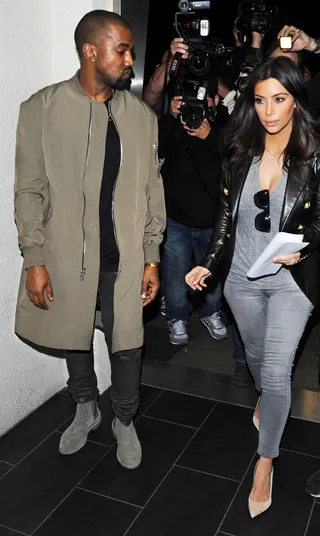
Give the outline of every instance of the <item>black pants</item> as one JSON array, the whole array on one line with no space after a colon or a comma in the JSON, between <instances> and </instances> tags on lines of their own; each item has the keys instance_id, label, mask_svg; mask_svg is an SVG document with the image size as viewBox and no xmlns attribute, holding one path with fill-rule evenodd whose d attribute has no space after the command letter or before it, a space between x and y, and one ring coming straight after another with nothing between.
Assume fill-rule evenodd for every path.
<instances>
[{"instance_id":1,"label":"black pants","mask_svg":"<svg viewBox=\"0 0 320 536\"><path fill-rule=\"evenodd\" d=\"M137 411L139 401L141 366L141 347L114 353L109 352L111 369L111 379L110 396L114 413L123 424L128 425ZM93 343L89 351L64 351L69 375L68 383L68 392L76 403L87 402L93 400L98 400L99 394L94 366ZM114 318L113 306L114 285L117 273L100 273L98 291L106 343L111 349Z\"/></svg>"}]
</instances>

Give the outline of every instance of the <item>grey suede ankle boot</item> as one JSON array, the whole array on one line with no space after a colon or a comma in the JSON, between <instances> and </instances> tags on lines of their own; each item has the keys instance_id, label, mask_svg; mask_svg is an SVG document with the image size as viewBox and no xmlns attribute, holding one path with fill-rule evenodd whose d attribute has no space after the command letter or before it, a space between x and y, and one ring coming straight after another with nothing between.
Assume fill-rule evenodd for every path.
<instances>
[{"instance_id":1,"label":"grey suede ankle boot","mask_svg":"<svg viewBox=\"0 0 320 536\"><path fill-rule=\"evenodd\" d=\"M82 448L86 443L89 432L98 428L101 422L101 413L95 400L83 403L78 403L75 417L70 426L66 429L62 435L59 446L59 450L61 454L66 455L74 454Z\"/></svg>"},{"instance_id":2,"label":"grey suede ankle boot","mask_svg":"<svg viewBox=\"0 0 320 536\"><path fill-rule=\"evenodd\" d=\"M122 466L127 469L134 469L138 467L141 462L142 456L141 444L140 443L132 421L129 426L125 426L116 416L112 423L112 428L113 434L117 442L117 459Z\"/></svg>"}]
</instances>

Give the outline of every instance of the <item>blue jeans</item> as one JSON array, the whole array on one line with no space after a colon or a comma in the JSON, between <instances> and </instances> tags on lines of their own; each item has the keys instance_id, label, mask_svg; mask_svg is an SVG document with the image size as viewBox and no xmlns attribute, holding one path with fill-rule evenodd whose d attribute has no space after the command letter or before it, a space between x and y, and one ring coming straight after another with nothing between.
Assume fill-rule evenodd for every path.
<instances>
[{"instance_id":1,"label":"blue jeans","mask_svg":"<svg viewBox=\"0 0 320 536\"><path fill-rule=\"evenodd\" d=\"M204 258L210 238L212 233L212 229L200 229L188 227L168 217L167 220L166 235L164 243L162 266L164 294L166 303L167 319L172 320L174 319L188 321L191 312L193 308L192 304L189 299L189 288L185 281L185 277L192 267L196 265ZM220 284L215 284L213 288L209 280L208 287L203 291L204 297L202 307L200 313L200 317L206 317L211 315L216 312L220 312L222 304L222 293Z\"/></svg>"}]
</instances>

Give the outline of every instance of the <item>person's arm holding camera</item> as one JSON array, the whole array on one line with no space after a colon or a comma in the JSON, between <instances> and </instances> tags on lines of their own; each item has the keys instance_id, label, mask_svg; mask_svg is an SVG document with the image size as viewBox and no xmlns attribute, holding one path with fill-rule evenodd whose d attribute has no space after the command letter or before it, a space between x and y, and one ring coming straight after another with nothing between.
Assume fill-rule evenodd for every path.
<instances>
[{"instance_id":1,"label":"person's arm holding camera","mask_svg":"<svg viewBox=\"0 0 320 536\"><path fill-rule=\"evenodd\" d=\"M233 26L232 31L234 39L234 45L232 53L231 64L234 74L235 78L237 78L239 74L241 66L245 59L245 54L246 48L245 44L241 42L240 37L240 32L237 28L237 19L236 19Z\"/></svg>"},{"instance_id":2,"label":"person's arm holding camera","mask_svg":"<svg viewBox=\"0 0 320 536\"><path fill-rule=\"evenodd\" d=\"M159 129L159 146L158 150L159 158L165 158L168 154L170 152L172 143L171 142L172 138L171 138L173 131L176 126L178 118L180 114L180 108L183 100L182 96L175 96L171 99L169 108L167 112L160 118L158 122Z\"/></svg>"},{"instance_id":3,"label":"person's arm holding camera","mask_svg":"<svg viewBox=\"0 0 320 536\"><path fill-rule=\"evenodd\" d=\"M208 120L209 119L204 119L201 124L197 129L192 129L188 128L185 122L182 122L183 127L186 131L189 136L192 137L196 137L202 140L205 140L209 135L211 131L211 126Z\"/></svg>"},{"instance_id":4,"label":"person's arm holding camera","mask_svg":"<svg viewBox=\"0 0 320 536\"><path fill-rule=\"evenodd\" d=\"M277 38L279 39L290 36L292 41L290 51L299 52L303 50L320 56L320 39L309 37L304 31L293 26L285 25L278 34ZM319 72L306 81L306 86L308 94L309 106L309 111L314 119L318 119L320 116L320 72ZM281 40L280 45L281 47Z\"/></svg>"},{"instance_id":5,"label":"person's arm holding camera","mask_svg":"<svg viewBox=\"0 0 320 536\"><path fill-rule=\"evenodd\" d=\"M320 54L320 39L316 39L307 35L303 30L299 29L294 26L290 25L285 25L280 31L276 37L280 40L281 37L287 37L291 36L292 40L292 46L291 51L298 52L304 50L316 54Z\"/></svg>"},{"instance_id":6,"label":"person's arm holding camera","mask_svg":"<svg viewBox=\"0 0 320 536\"><path fill-rule=\"evenodd\" d=\"M181 53L184 60L188 57L188 46L184 43L182 38L175 38L172 42L170 47L170 51L168 50L163 54L161 63L156 66L156 68L143 92L143 101L152 107L156 106L160 101L162 92L164 88L166 69L167 71L167 76L166 85L168 82L168 75L172 61L172 60L176 53ZM168 56L169 52L171 54L171 58L168 63Z\"/></svg>"}]
</instances>

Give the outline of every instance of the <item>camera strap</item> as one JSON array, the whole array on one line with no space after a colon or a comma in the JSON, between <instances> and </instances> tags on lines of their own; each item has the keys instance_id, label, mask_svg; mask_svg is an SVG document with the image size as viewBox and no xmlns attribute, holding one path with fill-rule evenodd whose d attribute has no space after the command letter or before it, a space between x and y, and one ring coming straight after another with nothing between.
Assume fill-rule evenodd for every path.
<instances>
[{"instance_id":1,"label":"camera strap","mask_svg":"<svg viewBox=\"0 0 320 536\"><path fill-rule=\"evenodd\" d=\"M189 144L188 145L187 135L183 128L184 127L181 127L184 140L188 153L193 165L197 175L206 193L216 208L218 206L217 202L214 198L199 169L193 155L192 150Z\"/></svg>"},{"instance_id":2,"label":"camera strap","mask_svg":"<svg viewBox=\"0 0 320 536\"><path fill-rule=\"evenodd\" d=\"M169 48L168 55L166 61L166 63L164 75L163 86L161 96L161 101L160 118L164 116L165 112L165 107L167 91L167 79L169 71L169 66L172 54L171 55L171 51Z\"/></svg>"}]
</instances>

